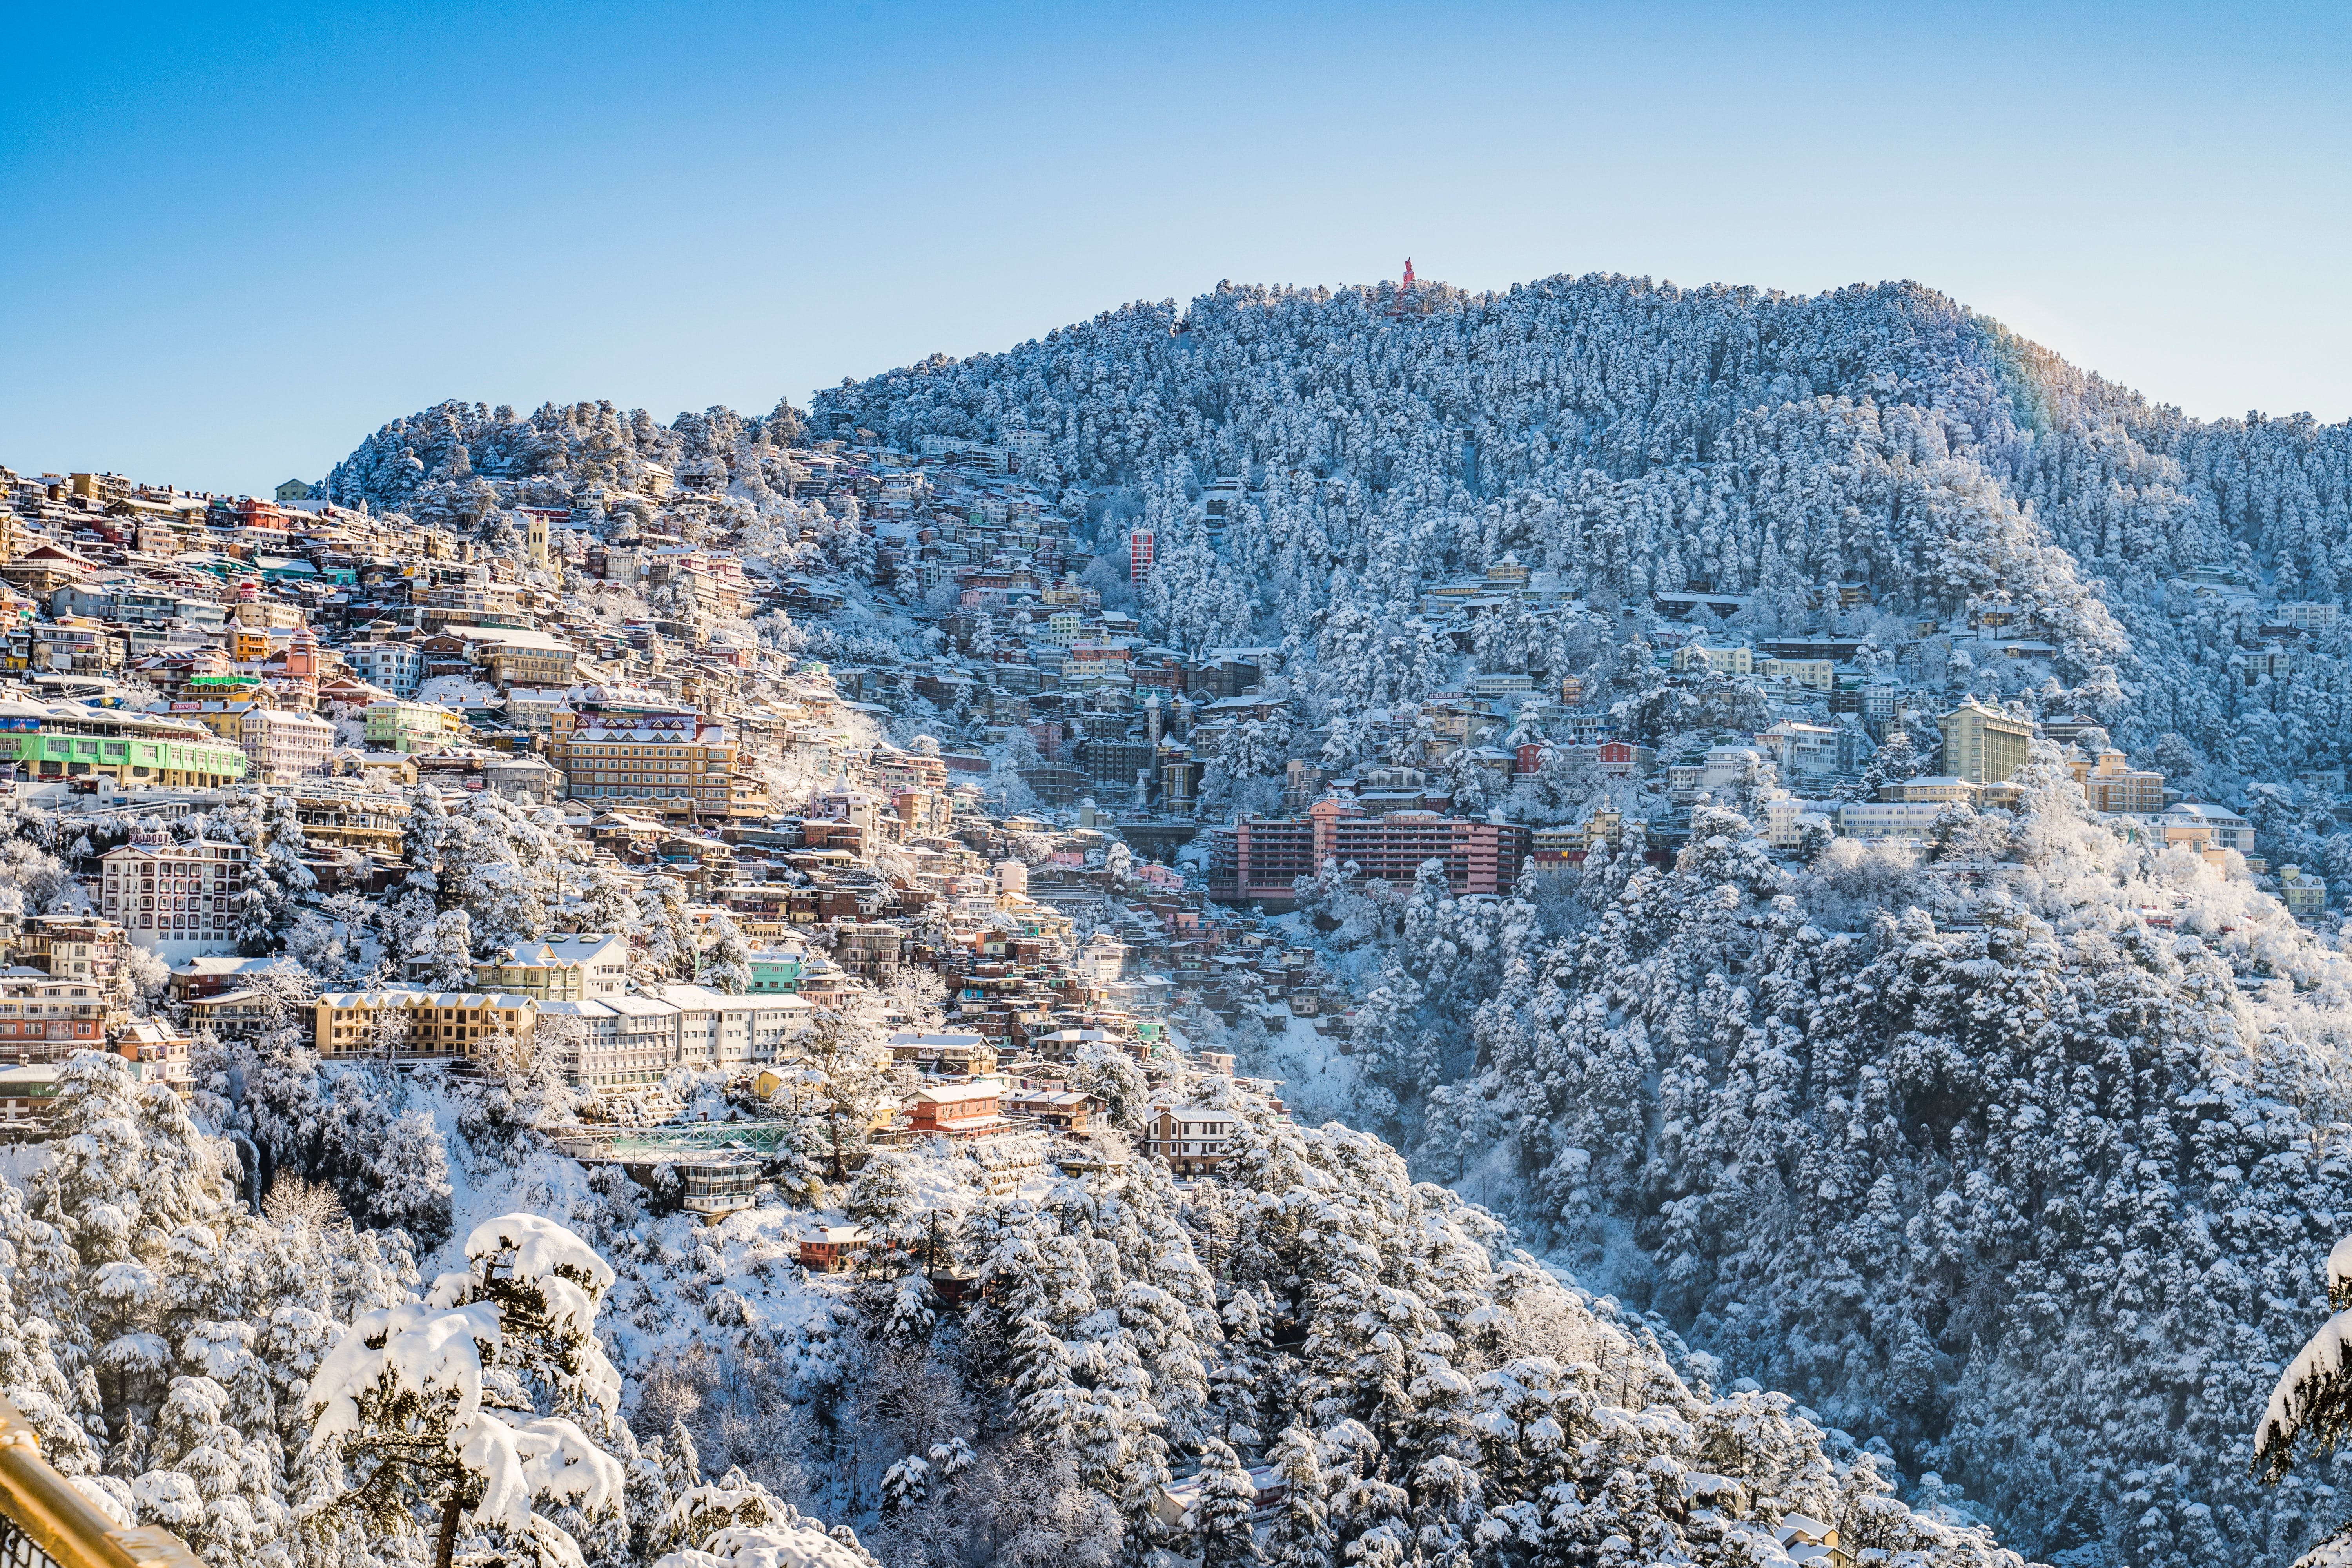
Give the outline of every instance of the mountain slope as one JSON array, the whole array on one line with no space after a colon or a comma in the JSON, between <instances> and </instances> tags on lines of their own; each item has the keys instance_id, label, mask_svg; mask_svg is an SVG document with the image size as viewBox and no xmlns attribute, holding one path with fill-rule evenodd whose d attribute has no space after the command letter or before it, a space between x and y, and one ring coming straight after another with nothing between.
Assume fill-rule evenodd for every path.
<instances>
[{"instance_id":1,"label":"mountain slope","mask_svg":"<svg viewBox=\"0 0 2352 1568\"><path fill-rule=\"evenodd\" d=\"M2301 931L2244 875L2110 837L2044 757L2021 809L1957 822L1923 857L1844 846L1806 868L1775 865L1741 815L1706 817L1671 869L1618 857L1498 905L1446 900L1442 889L1327 885L1312 907L1377 974L1363 1000L1358 1122L1395 1139L1425 1174L1493 1204L1596 1284L1663 1314L1701 1351L1988 1500L2008 1540L2030 1553L2167 1566L2230 1554L2282 1563L2336 1521L2329 1497L2249 1484L2243 1439L2269 1377L2310 1324L2347 1156L2343 1010L2352 993L2335 935ZM1701 585L1749 599L1725 631L1740 638L1835 628L1930 706L1972 691L2045 714L2084 711L2187 792L2243 803L2269 855L2352 876L2324 771L2352 747L2352 650L2321 614L2286 658L2268 658L2283 602L2343 608L2352 589L2352 428L2298 419L2199 422L2102 381L1915 284L1795 297L1593 276L1475 297L1428 286L1398 315L1391 291L1220 289L1189 306L1135 304L998 354L932 360L819 394L806 420L815 437L1048 437L1045 477L1110 560L1134 528L1160 535L1141 607L1150 634L1188 646L1276 645L1302 753L1344 768L1381 758L1391 712L1460 678L1465 649L1419 612L1424 589L1517 555L1591 605L1538 624L1490 616L1471 637L1481 668L1586 679L1650 743L1690 746L1741 711L1659 701L1646 647L1619 642L1610 604ZM720 463L743 505L772 480L783 435L716 409L667 429L604 409L513 416L448 405L382 431L336 474L341 494L448 505L484 467L588 500L641 460ZM1987 660L1974 641L1921 629L2003 599L2050 646L2047 657ZM1809 591L1828 578L1867 583L1875 604L1818 611ZM1204 483L1232 474L1250 482L1220 527L1197 507ZM1491 804L1571 821L1597 795Z\"/></svg>"}]
</instances>

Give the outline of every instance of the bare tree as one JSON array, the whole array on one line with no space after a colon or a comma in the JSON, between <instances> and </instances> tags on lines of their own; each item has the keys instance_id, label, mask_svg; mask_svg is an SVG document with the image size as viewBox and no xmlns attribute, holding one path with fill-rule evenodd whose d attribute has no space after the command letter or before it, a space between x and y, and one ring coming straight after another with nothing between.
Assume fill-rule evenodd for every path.
<instances>
[{"instance_id":1,"label":"bare tree","mask_svg":"<svg viewBox=\"0 0 2352 1568\"><path fill-rule=\"evenodd\" d=\"M280 1227L321 1230L350 1223L350 1216L334 1187L326 1183L310 1181L295 1173L280 1171L263 1201L263 1215Z\"/></svg>"}]
</instances>

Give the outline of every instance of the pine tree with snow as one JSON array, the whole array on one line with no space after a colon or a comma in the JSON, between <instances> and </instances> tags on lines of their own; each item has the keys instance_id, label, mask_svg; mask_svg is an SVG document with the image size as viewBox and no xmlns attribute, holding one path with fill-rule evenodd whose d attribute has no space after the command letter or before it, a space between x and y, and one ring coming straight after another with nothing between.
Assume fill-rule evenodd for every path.
<instances>
[{"instance_id":1,"label":"pine tree with snow","mask_svg":"<svg viewBox=\"0 0 2352 1568\"><path fill-rule=\"evenodd\" d=\"M1327 1521L1326 1481L1315 1437L1304 1428L1294 1426L1284 1429L1268 1455L1268 1461L1285 1491L1265 1552L1265 1560L1283 1568L1329 1568L1337 1544Z\"/></svg>"},{"instance_id":2,"label":"pine tree with snow","mask_svg":"<svg viewBox=\"0 0 2352 1568\"><path fill-rule=\"evenodd\" d=\"M1203 1568L1231 1568L1234 1564L1258 1563L1261 1559L1251 1520L1256 1490L1240 1460L1229 1446L1213 1437L1202 1447L1197 1493L1185 1524L1195 1539Z\"/></svg>"},{"instance_id":3,"label":"pine tree with snow","mask_svg":"<svg viewBox=\"0 0 2352 1568\"><path fill-rule=\"evenodd\" d=\"M328 1462L331 1492L307 1500L307 1512L358 1518L384 1536L405 1536L436 1521L436 1568L449 1568L462 1529L486 1532L493 1543L579 1560L576 1542L536 1510L541 1500L567 1502L591 1517L621 1512L626 1482L622 1464L597 1439L614 1429L622 1388L593 1332L597 1305L615 1278L608 1266L570 1231L535 1215L510 1215L478 1226L467 1240L467 1271L442 1277L423 1301L363 1314L320 1367L308 1393L312 1449Z\"/></svg>"},{"instance_id":4,"label":"pine tree with snow","mask_svg":"<svg viewBox=\"0 0 2352 1568\"><path fill-rule=\"evenodd\" d=\"M730 994L744 992L751 984L751 950L740 927L729 914L722 910L712 917L707 929L710 944L701 952L699 983L713 990Z\"/></svg>"}]
</instances>

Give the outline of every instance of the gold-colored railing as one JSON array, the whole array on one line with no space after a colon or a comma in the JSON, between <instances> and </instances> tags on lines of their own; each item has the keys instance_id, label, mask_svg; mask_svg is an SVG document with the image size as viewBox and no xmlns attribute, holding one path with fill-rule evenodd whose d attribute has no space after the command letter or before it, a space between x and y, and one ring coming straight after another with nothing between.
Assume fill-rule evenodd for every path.
<instances>
[{"instance_id":1,"label":"gold-colored railing","mask_svg":"<svg viewBox=\"0 0 2352 1568\"><path fill-rule=\"evenodd\" d=\"M117 1525L41 1458L36 1435L11 1403L0 1397L0 1568L205 1568L199 1558L176 1535L159 1527Z\"/></svg>"}]
</instances>

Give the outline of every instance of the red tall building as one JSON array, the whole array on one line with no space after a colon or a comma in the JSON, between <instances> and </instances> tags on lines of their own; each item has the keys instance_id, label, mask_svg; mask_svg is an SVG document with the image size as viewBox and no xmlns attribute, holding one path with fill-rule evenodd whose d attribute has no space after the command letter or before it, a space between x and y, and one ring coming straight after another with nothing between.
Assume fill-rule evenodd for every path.
<instances>
[{"instance_id":1,"label":"red tall building","mask_svg":"<svg viewBox=\"0 0 2352 1568\"><path fill-rule=\"evenodd\" d=\"M1149 574L1153 563L1155 550L1155 535L1150 531L1138 531L1130 533L1130 582L1139 582Z\"/></svg>"},{"instance_id":2,"label":"red tall building","mask_svg":"<svg viewBox=\"0 0 2352 1568\"><path fill-rule=\"evenodd\" d=\"M1314 874L1326 859L1355 864L1362 876L1409 887L1424 860L1442 862L1454 895L1508 894L1532 848L1532 834L1523 826L1444 816L1430 811L1405 810L1372 816L1352 801L1328 797L1313 805L1304 819L1242 819L1218 836L1219 863L1211 868L1211 896L1223 901L1288 907L1292 878Z\"/></svg>"}]
</instances>

